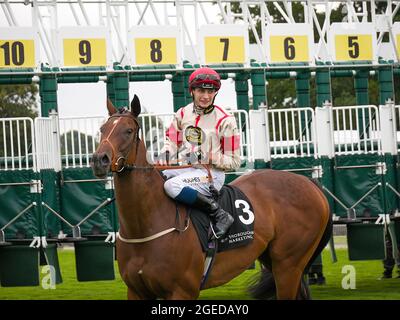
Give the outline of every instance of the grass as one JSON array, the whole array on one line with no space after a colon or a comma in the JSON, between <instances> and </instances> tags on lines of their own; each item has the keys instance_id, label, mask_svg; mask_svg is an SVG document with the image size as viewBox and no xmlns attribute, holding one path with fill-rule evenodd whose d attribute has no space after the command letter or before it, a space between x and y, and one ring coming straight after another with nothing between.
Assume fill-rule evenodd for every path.
<instances>
[{"instance_id":1,"label":"grass","mask_svg":"<svg viewBox=\"0 0 400 320\"><path fill-rule=\"evenodd\" d=\"M329 250L323 250L323 266L327 284L323 286L311 286L312 299L330 300L363 299L390 300L400 300L400 279L392 279L378 280L383 270L382 261L348 261L346 248L336 250L338 262L332 264ZM126 299L126 288L119 275L115 265L116 280L112 281L80 282L76 281L74 251L61 249L59 253L60 266L62 271L63 283L57 285L55 289L44 289L40 286L34 287L0 287L0 300L10 299L14 300L18 299L51 300L57 299L62 300L112 300ZM243 274L224 285L217 288L201 291L200 299L220 300L227 300L236 299L240 300L251 299L245 291L249 281L259 270L247 270ZM341 285L343 277L342 268L347 265L352 265L356 273L355 289L344 290Z\"/></svg>"}]
</instances>

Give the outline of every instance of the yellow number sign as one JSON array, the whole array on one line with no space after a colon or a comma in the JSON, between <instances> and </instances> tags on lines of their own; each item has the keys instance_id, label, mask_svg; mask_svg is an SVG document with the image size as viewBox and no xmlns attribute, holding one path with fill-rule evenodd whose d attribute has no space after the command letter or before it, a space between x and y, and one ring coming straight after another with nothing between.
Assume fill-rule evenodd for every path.
<instances>
[{"instance_id":1,"label":"yellow number sign","mask_svg":"<svg viewBox=\"0 0 400 320\"><path fill-rule=\"evenodd\" d=\"M271 62L309 62L309 57L308 36L304 35L298 35L288 36L270 36L270 56Z\"/></svg>"},{"instance_id":2,"label":"yellow number sign","mask_svg":"<svg viewBox=\"0 0 400 320\"><path fill-rule=\"evenodd\" d=\"M34 40L4 40L0 39L0 68L25 67L35 67L35 47Z\"/></svg>"},{"instance_id":3,"label":"yellow number sign","mask_svg":"<svg viewBox=\"0 0 400 320\"><path fill-rule=\"evenodd\" d=\"M396 49L399 57L400 57L400 33L396 35L397 47Z\"/></svg>"},{"instance_id":4,"label":"yellow number sign","mask_svg":"<svg viewBox=\"0 0 400 320\"><path fill-rule=\"evenodd\" d=\"M229 36L225 37L217 36L210 36L205 38L204 46L205 50L205 64L222 63L245 63L245 48L244 37L240 36Z\"/></svg>"},{"instance_id":5,"label":"yellow number sign","mask_svg":"<svg viewBox=\"0 0 400 320\"><path fill-rule=\"evenodd\" d=\"M335 46L336 60L340 61L365 60L373 60L373 50L372 35L356 35L335 35Z\"/></svg>"},{"instance_id":6,"label":"yellow number sign","mask_svg":"<svg viewBox=\"0 0 400 320\"><path fill-rule=\"evenodd\" d=\"M163 64L177 64L177 42L176 38L135 38L135 46L136 64L140 65Z\"/></svg>"},{"instance_id":7,"label":"yellow number sign","mask_svg":"<svg viewBox=\"0 0 400 320\"><path fill-rule=\"evenodd\" d=\"M63 39L64 66L104 66L107 64L106 51L106 40L99 38L97 39Z\"/></svg>"}]
</instances>

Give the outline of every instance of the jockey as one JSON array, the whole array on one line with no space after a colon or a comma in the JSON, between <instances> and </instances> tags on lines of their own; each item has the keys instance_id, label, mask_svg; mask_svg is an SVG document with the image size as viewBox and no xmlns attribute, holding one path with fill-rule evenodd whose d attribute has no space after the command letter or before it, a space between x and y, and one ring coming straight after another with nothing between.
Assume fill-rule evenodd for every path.
<instances>
[{"instance_id":1,"label":"jockey","mask_svg":"<svg viewBox=\"0 0 400 320\"><path fill-rule=\"evenodd\" d=\"M218 238L225 234L235 219L228 212L224 211L212 197L212 187L219 191L223 186L225 178L224 170L234 170L240 167L240 140L235 118L224 109L214 104L215 98L221 86L220 74L210 68L204 67L196 70L189 76L189 90L194 101L178 110L166 134L166 140L157 164L162 165L169 164L173 157L184 163L195 165L191 168L163 170L163 174L168 179L163 186L168 196L183 203L206 212L215 223L214 234ZM209 165L209 169L212 176L212 183L208 176L209 172L205 165Z\"/></svg>"}]
</instances>

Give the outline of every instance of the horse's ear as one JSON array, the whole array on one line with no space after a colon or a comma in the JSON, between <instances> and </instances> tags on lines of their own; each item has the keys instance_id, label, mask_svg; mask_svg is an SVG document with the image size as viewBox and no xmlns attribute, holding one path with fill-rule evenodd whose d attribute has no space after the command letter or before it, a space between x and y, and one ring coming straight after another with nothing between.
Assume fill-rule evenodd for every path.
<instances>
[{"instance_id":1,"label":"horse's ear","mask_svg":"<svg viewBox=\"0 0 400 320\"><path fill-rule=\"evenodd\" d=\"M107 99L107 107L109 115L110 116L116 113L117 111L117 110L112 103L110 99Z\"/></svg>"},{"instance_id":2,"label":"horse's ear","mask_svg":"<svg viewBox=\"0 0 400 320\"><path fill-rule=\"evenodd\" d=\"M135 94L131 102L131 113L136 117L140 114L141 110L140 100L139 99L136 94Z\"/></svg>"}]
</instances>

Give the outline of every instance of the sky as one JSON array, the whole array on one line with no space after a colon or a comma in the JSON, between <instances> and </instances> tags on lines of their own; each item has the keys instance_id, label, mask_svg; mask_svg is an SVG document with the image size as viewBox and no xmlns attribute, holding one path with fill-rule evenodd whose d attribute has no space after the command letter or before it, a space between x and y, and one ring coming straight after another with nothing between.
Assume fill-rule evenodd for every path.
<instances>
[{"instance_id":1,"label":"sky","mask_svg":"<svg viewBox=\"0 0 400 320\"><path fill-rule=\"evenodd\" d=\"M60 117L95 116L107 116L106 103L106 85L103 81L98 83L91 83L75 85L76 84L58 84L58 109ZM130 82L130 99L132 99L134 94L137 94L143 107L149 112L156 113L173 113L173 98L170 81L167 80L162 82ZM236 97L233 80L224 80L215 101L216 104L228 109L236 109Z\"/></svg>"},{"instance_id":2,"label":"sky","mask_svg":"<svg viewBox=\"0 0 400 320\"><path fill-rule=\"evenodd\" d=\"M76 84L58 84L58 109L60 117L106 116L106 85L103 81L98 83ZM130 100L134 93L138 95L144 108L149 112L156 113L173 113L173 100L171 86L171 82L168 80L161 82L130 82ZM236 97L233 80L225 80L219 93L215 103L227 108L236 109ZM33 25L32 19L31 8L22 4L12 4L13 13L19 26L24 27ZM58 26L76 25L72 15L72 11L65 4L58 7L57 22ZM214 22L219 19L218 15L219 9L215 6L207 7L208 18L210 22ZM88 9L88 17L93 25L99 24L98 20L97 5L94 5L95 10ZM0 13L0 27L9 27L3 9ZM147 24L155 24L151 22L152 15L149 11L145 19ZM136 13L132 11L130 24L134 25L136 21L134 18ZM193 19L187 19L189 29L194 27L190 25ZM77 9L77 13L81 21L83 21L81 13ZM46 24L50 21L48 17L43 19ZM162 17L163 13L159 11L159 16ZM142 4L142 10L145 4ZM44 55L43 51L40 55ZM86 8L93 8L89 6Z\"/></svg>"}]
</instances>

